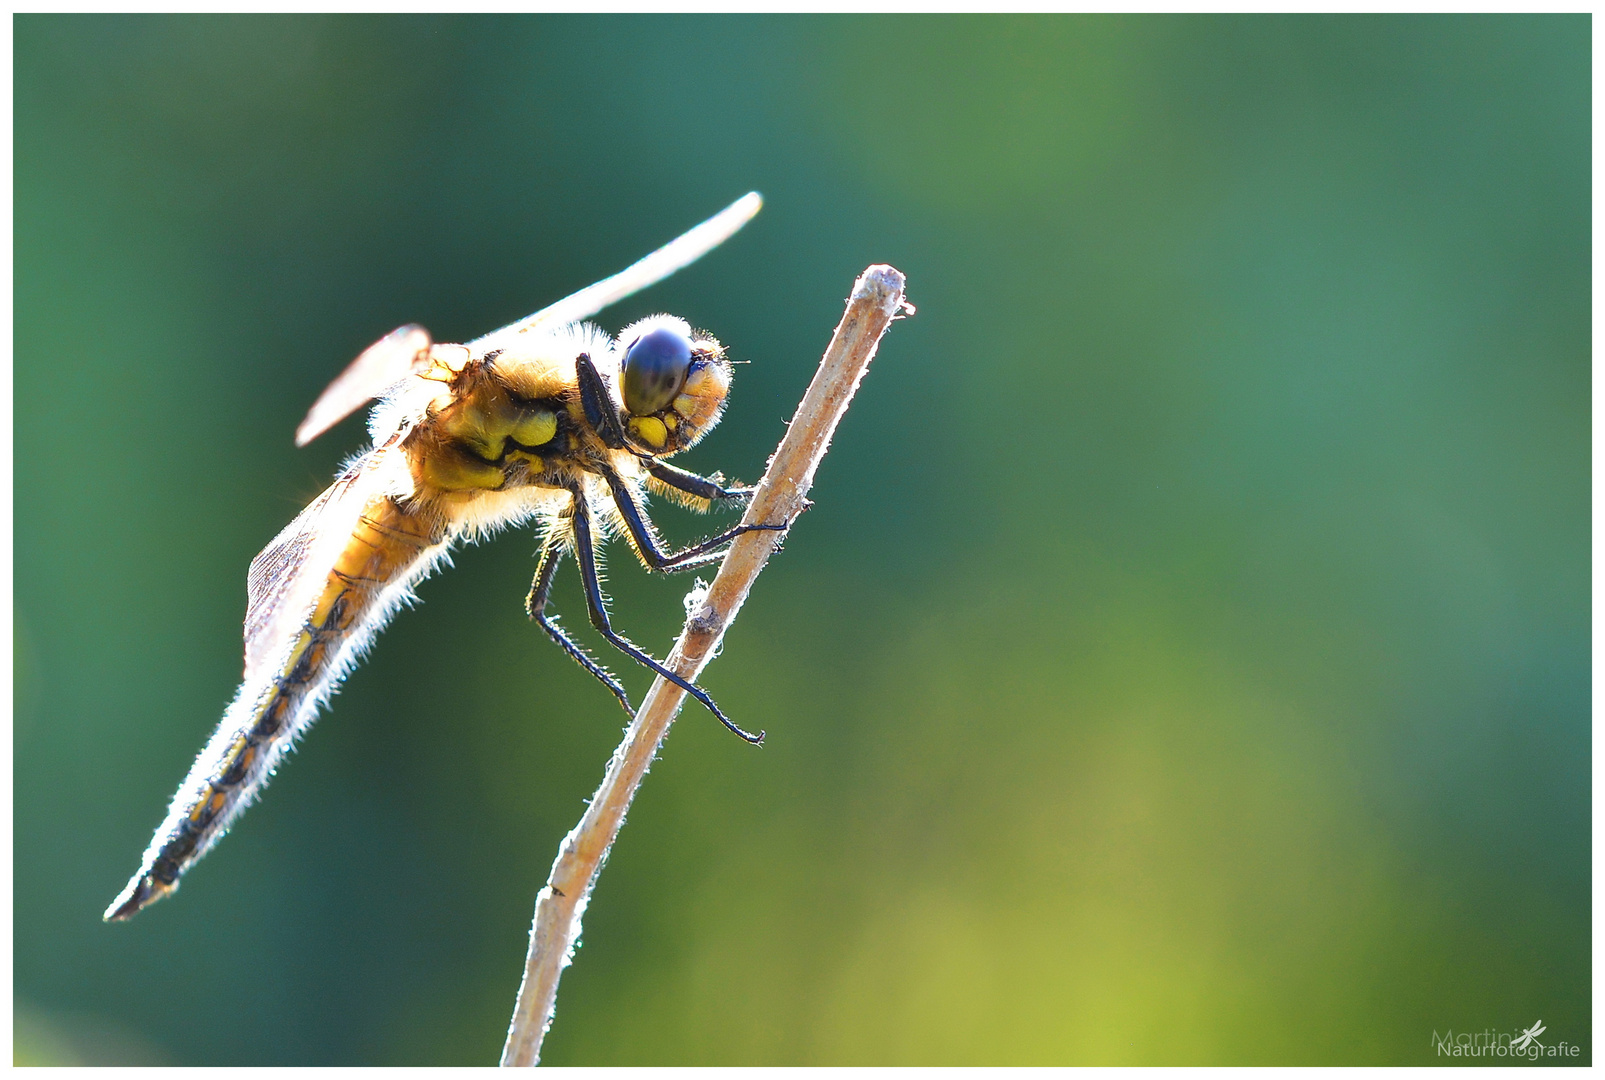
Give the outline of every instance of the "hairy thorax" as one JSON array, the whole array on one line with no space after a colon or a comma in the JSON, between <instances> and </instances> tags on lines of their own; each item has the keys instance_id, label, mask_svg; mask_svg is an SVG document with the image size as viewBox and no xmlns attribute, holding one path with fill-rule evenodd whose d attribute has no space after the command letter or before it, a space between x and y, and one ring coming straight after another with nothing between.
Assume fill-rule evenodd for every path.
<instances>
[{"instance_id":1,"label":"hairy thorax","mask_svg":"<svg viewBox=\"0 0 1605 1080\"><path fill-rule=\"evenodd\" d=\"M623 419L628 449L609 449L587 415L577 386L576 363L581 354L590 357L608 386L614 409L621 406L618 347L607 334L590 327L574 327L515 348L473 357L467 350L444 357L419 380L412 411L417 420L403 444L412 476L412 502L436 509L449 519L468 511L484 525L541 509L540 504L560 492L590 487L603 466L636 482L641 475L639 456L666 457L693 445L717 423L730 386L730 368L717 341L702 339L683 385L659 412Z\"/></svg>"}]
</instances>

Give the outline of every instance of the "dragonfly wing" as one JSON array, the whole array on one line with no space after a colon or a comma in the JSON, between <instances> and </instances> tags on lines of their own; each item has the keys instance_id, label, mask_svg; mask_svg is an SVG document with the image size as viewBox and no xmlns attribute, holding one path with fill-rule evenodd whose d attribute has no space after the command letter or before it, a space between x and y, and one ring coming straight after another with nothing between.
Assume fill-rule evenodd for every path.
<instances>
[{"instance_id":1,"label":"dragonfly wing","mask_svg":"<svg viewBox=\"0 0 1605 1080\"><path fill-rule=\"evenodd\" d=\"M346 468L332 485L310 504L252 561L248 573L248 607L244 626L245 676L249 681L292 643L324 588L330 572L355 531L368 504L386 489L381 466L400 440L398 436L372 450Z\"/></svg>"},{"instance_id":2,"label":"dragonfly wing","mask_svg":"<svg viewBox=\"0 0 1605 1080\"><path fill-rule=\"evenodd\" d=\"M411 323L393 331L360 354L320 395L296 431L296 446L304 446L334 425L407 376L423 372L430 364L430 334L420 326Z\"/></svg>"},{"instance_id":3,"label":"dragonfly wing","mask_svg":"<svg viewBox=\"0 0 1605 1080\"><path fill-rule=\"evenodd\" d=\"M246 679L176 794L137 871L104 916L121 921L175 889L183 873L223 835L240 812L252 802L276 766L389 616L411 598L411 587L445 556L448 537L439 520L395 500L404 471L399 432L348 469L252 563L246 634Z\"/></svg>"},{"instance_id":4,"label":"dragonfly wing","mask_svg":"<svg viewBox=\"0 0 1605 1080\"><path fill-rule=\"evenodd\" d=\"M756 192L751 192L722 211L624 270L511 324L475 340L468 345L478 355L510 345L518 336L544 324L561 325L581 321L686 267L721 244L746 224L762 207L762 197Z\"/></svg>"}]
</instances>

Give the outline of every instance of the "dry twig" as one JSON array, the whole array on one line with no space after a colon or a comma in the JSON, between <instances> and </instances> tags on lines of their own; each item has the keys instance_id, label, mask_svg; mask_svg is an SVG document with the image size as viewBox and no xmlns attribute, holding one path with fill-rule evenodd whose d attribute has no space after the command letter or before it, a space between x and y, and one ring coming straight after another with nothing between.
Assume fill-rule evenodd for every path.
<instances>
[{"instance_id":1,"label":"dry twig","mask_svg":"<svg viewBox=\"0 0 1605 1080\"><path fill-rule=\"evenodd\" d=\"M560 972L570 961L592 887L636 791L684 699L684 691L659 676L634 717L581 821L563 842L546 884L538 895L525 971L500 1063L505 1066L535 1065L553 1014ZM856 282L843 317L813 379L744 516L745 523L790 522L807 506L806 496L835 429L892 320L909 307L904 299L905 276L888 265L870 266ZM689 618L665 665L692 682L713 655L777 542L774 533L754 532L737 537L699 607Z\"/></svg>"}]
</instances>

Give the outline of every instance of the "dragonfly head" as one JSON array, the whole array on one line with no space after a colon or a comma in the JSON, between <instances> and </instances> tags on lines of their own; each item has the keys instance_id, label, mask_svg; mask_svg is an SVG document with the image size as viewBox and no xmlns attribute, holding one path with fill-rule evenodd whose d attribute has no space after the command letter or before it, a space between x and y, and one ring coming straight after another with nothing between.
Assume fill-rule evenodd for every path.
<instances>
[{"instance_id":1,"label":"dragonfly head","mask_svg":"<svg viewBox=\"0 0 1605 1080\"><path fill-rule=\"evenodd\" d=\"M661 315L644 319L627 328L620 337L622 388L626 427L632 440L655 456L666 456L694 446L719 420L731 383L731 368L722 345L710 336L694 332L682 319Z\"/></svg>"}]
</instances>

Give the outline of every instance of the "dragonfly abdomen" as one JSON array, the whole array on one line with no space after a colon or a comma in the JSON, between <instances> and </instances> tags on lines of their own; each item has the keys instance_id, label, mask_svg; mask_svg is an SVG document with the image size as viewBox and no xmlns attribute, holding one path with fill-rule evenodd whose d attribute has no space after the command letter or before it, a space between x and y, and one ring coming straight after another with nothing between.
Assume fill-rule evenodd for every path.
<instances>
[{"instance_id":1,"label":"dragonfly abdomen","mask_svg":"<svg viewBox=\"0 0 1605 1080\"><path fill-rule=\"evenodd\" d=\"M107 920L123 920L175 889L182 874L224 834L235 816L250 804L273 770L377 632L446 550L444 530L431 515L409 511L390 497L379 497L368 503L328 575L314 605L279 659L243 683L211 740L198 757L146 853L141 868L106 912Z\"/></svg>"}]
</instances>

